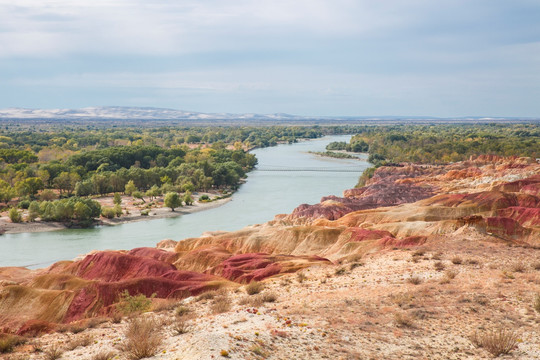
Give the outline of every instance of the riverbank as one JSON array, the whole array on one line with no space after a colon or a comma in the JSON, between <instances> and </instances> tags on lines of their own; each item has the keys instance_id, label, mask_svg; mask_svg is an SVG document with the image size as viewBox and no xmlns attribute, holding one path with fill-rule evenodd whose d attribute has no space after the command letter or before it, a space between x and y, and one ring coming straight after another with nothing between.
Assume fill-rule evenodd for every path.
<instances>
[{"instance_id":1,"label":"riverbank","mask_svg":"<svg viewBox=\"0 0 540 360\"><path fill-rule=\"evenodd\" d=\"M109 219L102 217L96 222L95 226L105 225L106 226L113 226L127 223L175 217L211 209L218 207L232 200L232 196L207 202L200 202L199 197L207 194L210 198L214 198L220 194L213 193L200 193L193 196L194 200L193 205L186 205L176 208L174 212L169 208L164 206L163 201L163 197L157 197L152 202L157 206L146 208L147 203L134 201L132 197L128 196L122 196L122 205L123 212L122 216ZM61 222L47 222L41 221L14 223L8 217L7 212L2 212L0 218L0 230L5 234L32 233L56 231L70 228ZM93 199L100 203L102 207L113 207L113 196L108 196ZM23 219L26 215L26 211L23 211ZM148 210L148 216L142 214Z\"/></svg>"}]
</instances>

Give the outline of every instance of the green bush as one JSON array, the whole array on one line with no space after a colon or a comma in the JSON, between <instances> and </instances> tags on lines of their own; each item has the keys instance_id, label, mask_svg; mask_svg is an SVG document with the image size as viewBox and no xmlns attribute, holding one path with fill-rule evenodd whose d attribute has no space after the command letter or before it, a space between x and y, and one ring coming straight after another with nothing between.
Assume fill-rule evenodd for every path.
<instances>
[{"instance_id":1,"label":"green bush","mask_svg":"<svg viewBox=\"0 0 540 360\"><path fill-rule=\"evenodd\" d=\"M116 306L116 309L125 315L129 315L129 314L145 312L150 310L152 303L152 299L157 295L153 293L150 298L146 297L144 294L140 294L132 296L126 289L120 296L119 302Z\"/></svg>"},{"instance_id":2,"label":"green bush","mask_svg":"<svg viewBox=\"0 0 540 360\"><path fill-rule=\"evenodd\" d=\"M22 222L22 216L20 212L15 208L11 208L9 211L8 215L10 219L13 223L18 223Z\"/></svg>"},{"instance_id":3,"label":"green bush","mask_svg":"<svg viewBox=\"0 0 540 360\"><path fill-rule=\"evenodd\" d=\"M108 207L103 207L101 213L103 217L110 219L114 218L116 216L116 212L114 208Z\"/></svg>"},{"instance_id":4,"label":"green bush","mask_svg":"<svg viewBox=\"0 0 540 360\"><path fill-rule=\"evenodd\" d=\"M17 206L18 206L19 209L28 209L28 208L30 204L30 200L25 199L25 200L20 201Z\"/></svg>"}]
</instances>

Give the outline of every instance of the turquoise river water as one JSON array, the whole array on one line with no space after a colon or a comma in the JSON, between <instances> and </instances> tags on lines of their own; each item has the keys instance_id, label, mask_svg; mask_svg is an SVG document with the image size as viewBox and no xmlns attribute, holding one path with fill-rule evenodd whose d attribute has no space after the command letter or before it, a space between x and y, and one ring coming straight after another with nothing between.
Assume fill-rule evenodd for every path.
<instances>
[{"instance_id":1,"label":"turquoise river water","mask_svg":"<svg viewBox=\"0 0 540 360\"><path fill-rule=\"evenodd\" d=\"M344 190L354 186L363 170L370 165L364 160L324 158L308 153L308 151L324 151L326 145L333 141L347 141L351 136L330 136L318 139L254 150L259 162L257 169L249 173L247 181L233 196L231 201L219 207L173 218L167 218L129 223L113 226L100 226L89 229L69 229L49 232L33 233L7 234L0 236L0 266L23 266L31 268L45 267L57 261L72 259L91 250L120 249L129 249L145 246L154 246L159 241L167 238L177 240L199 236L206 231L224 230L228 231L240 229L245 226L270 221L276 214L292 212L294 208L303 203L318 203L321 197L328 195L341 195ZM262 171L273 169L325 169L331 171ZM357 172L335 172L330 170L357 170Z\"/></svg>"}]
</instances>

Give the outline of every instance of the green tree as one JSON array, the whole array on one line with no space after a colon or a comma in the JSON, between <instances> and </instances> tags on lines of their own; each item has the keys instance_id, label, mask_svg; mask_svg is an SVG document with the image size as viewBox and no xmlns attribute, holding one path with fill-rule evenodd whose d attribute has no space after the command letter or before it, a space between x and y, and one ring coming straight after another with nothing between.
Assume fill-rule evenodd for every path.
<instances>
[{"instance_id":1,"label":"green tree","mask_svg":"<svg viewBox=\"0 0 540 360\"><path fill-rule=\"evenodd\" d=\"M121 205L122 201L121 195L118 193L114 193L113 203L116 205Z\"/></svg>"},{"instance_id":2,"label":"green tree","mask_svg":"<svg viewBox=\"0 0 540 360\"><path fill-rule=\"evenodd\" d=\"M173 212L176 207L182 206L182 202L178 193L174 192L170 192L165 195L164 201L165 205L165 206L169 207Z\"/></svg>"},{"instance_id":3,"label":"green tree","mask_svg":"<svg viewBox=\"0 0 540 360\"><path fill-rule=\"evenodd\" d=\"M151 201L156 197L160 195L161 195L161 191L159 187L157 185L153 185L146 193L146 196L150 197L150 201Z\"/></svg>"},{"instance_id":4,"label":"green tree","mask_svg":"<svg viewBox=\"0 0 540 360\"><path fill-rule=\"evenodd\" d=\"M133 180L129 180L127 184L125 186L125 193L128 195L132 195L136 190L137 192L137 188L135 185Z\"/></svg>"},{"instance_id":5,"label":"green tree","mask_svg":"<svg viewBox=\"0 0 540 360\"><path fill-rule=\"evenodd\" d=\"M80 201L75 203L74 210L74 215L75 219L82 221L91 219L92 217L92 211L90 207L84 203Z\"/></svg>"},{"instance_id":6,"label":"green tree","mask_svg":"<svg viewBox=\"0 0 540 360\"><path fill-rule=\"evenodd\" d=\"M183 200L186 205L192 205L194 200L193 201L192 194L190 191L186 191L183 197Z\"/></svg>"},{"instance_id":7,"label":"green tree","mask_svg":"<svg viewBox=\"0 0 540 360\"><path fill-rule=\"evenodd\" d=\"M54 179L53 184L62 192L67 192L68 196L71 195L76 186L77 182L81 180L80 176L76 173L66 172L62 172Z\"/></svg>"},{"instance_id":8,"label":"green tree","mask_svg":"<svg viewBox=\"0 0 540 360\"><path fill-rule=\"evenodd\" d=\"M38 202L36 201L32 201L29 206L28 211L27 220L31 222L35 221L36 218L39 217L40 213L40 207Z\"/></svg>"},{"instance_id":9,"label":"green tree","mask_svg":"<svg viewBox=\"0 0 540 360\"><path fill-rule=\"evenodd\" d=\"M139 191L134 191L132 194L133 198L139 199L143 201L145 204L145 202L143 194Z\"/></svg>"},{"instance_id":10,"label":"green tree","mask_svg":"<svg viewBox=\"0 0 540 360\"><path fill-rule=\"evenodd\" d=\"M15 189L10 186L6 183L6 186L4 186L0 187L0 201L6 203L6 204L12 199L15 197L16 193Z\"/></svg>"},{"instance_id":11,"label":"green tree","mask_svg":"<svg viewBox=\"0 0 540 360\"><path fill-rule=\"evenodd\" d=\"M20 196L24 196L26 195L33 196L40 190L44 188L43 182L40 178L36 177L29 177L16 183L15 187Z\"/></svg>"}]
</instances>

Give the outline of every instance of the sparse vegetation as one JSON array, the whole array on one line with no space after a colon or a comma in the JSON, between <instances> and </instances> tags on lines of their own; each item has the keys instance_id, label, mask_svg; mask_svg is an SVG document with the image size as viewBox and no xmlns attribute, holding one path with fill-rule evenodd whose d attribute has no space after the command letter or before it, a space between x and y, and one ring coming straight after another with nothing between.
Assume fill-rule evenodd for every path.
<instances>
[{"instance_id":1,"label":"sparse vegetation","mask_svg":"<svg viewBox=\"0 0 540 360\"><path fill-rule=\"evenodd\" d=\"M217 292L215 291L209 291L203 293L197 297L197 301L210 300L215 298L217 294Z\"/></svg>"},{"instance_id":2,"label":"sparse vegetation","mask_svg":"<svg viewBox=\"0 0 540 360\"><path fill-rule=\"evenodd\" d=\"M162 337L159 331L159 326L155 320L145 317L139 317L131 320L124 334L125 339L121 346L121 348L128 358L132 360L136 360L153 356L157 353L162 342Z\"/></svg>"},{"instance_id":3,"label":"sparse vegetation","mask_svg":"<svg viewBox=\"0 0 540 360\"><path fill-rule=\"evenodd\" d=\"M302 283L307 280L307 276L303 273L302 272L298 272L296 276L298 282L301 283Z\"/></svg>"},{"instance_id":4,"label":"sparse vegetation","mask_svg":"<svg viewBox=\"0 0 540 360\"><path fill-rule=\"evenodd\" d=\"M463 263L463 259L459 256L454 256L453 258L452 256L451 262L456 265L462 264Z\"/></svg>"},{"instance_id":5,"label":"sparse vegetation","mask_svg":"<svg viewBox=\"0 0 540 360\"><path fill-rule=\"evenodd\" d=\"M514 262L510 267L511 271L515 272L522 273L526 271L526 267L524 263L520 262Z\"/></svg>"},{"instance_id":6,"label":"sparse vegetation","mask_svg":"<svg viewBox=\"0 0 540 360\"><path fill-rule=\"evenodd\" d=\"M267 302L271 303L276 302L278 297L276 293L272 292L266 292L260 295L263 302L267 303Z\"/></svg>"},{"instance_id":7,"label":"sparse vegetation","mask_svg":"<svg viewBox=\"0 0 540 360\"><path fill-rule=\"evenodd\" d=\"M483 348L495 357L509 353L517 346L519 337L518 333L514 330L501 328L480 332L476 332L471 335L470 340L475 346Z\"/></svg>"},{"instance_id":8,"label":"sparse vegetation","mask_svg":"<svg viewBox=\"0 0 540 360\"><path fill-rule=\"evenodd\" d=\"M94 340L93 337L89 336L90 335L86 335L84 336L80 336L75 339L72 340L68 343L67 348L69 350L73 350L77 348L78 347L84 347L88 346L92 344Z\"/></svg>"},{"instance_id":9,"label":"sparse vegetation","mask_svg":"<svg viewBox=\"0 0 540 360\"><path fill-rule=\"evenodd\" d=\"M176 315L181 317L184 316L185 316L191 312L191 310L187 307L183 305L180 305L176 307L175 311Z\"/></svg>"},{"instance_id":10,"label":"sparse vegetation","mask_svg":"<svg viewBox=\"0 0 540 360\"><path fill-rule=\"evenodd\" d=\"M19 336L6 334L0 334L0 354L3 353L8 353L12 352L15 346L25 343L25 339Z\"/></svg>"},{"instance_id":11,"label":"sparse vegetation","mask_svg":"<svg viewBox=\"0 0 540 360\"><path fill-rule=\"evenodd\" d=\"M407 313L401 312L395 312L393 318L394 316L394 323L399 327L412 327L414 326L414 322L412 318Z\"/></svg>"},{"instance_id":12,"label":"sparse vegetation","mask_svg":"<svg viewBox=\"0 0 540 360\"><path fill-rule=\"evenodd\" d=\"M440 271L444 270L446 266L445 265L443 262L439 261L437 261L436 263L435 261L434 267L436 271Z\"/></svg>"},{"instance_id":13,"label":"sparse vegetation","mask_svg":"<svg viewBox=\"0 0 540 360\"><path fill-rule=\"evenodd\" d=\"M540 313L540 293L537 293L535 296L533 303L533 308L534 308L536 312Z\"/></svg>"},{"instance_id":14,"label":"sparse vegetation","mask_svg":"<svg viewBox=\"0 0 540 360\"><path fill-rule=\"evenodd\" d=\"M228 295L224 294L225 295L219 295L214 298L214 301L211 307L212 312L216 314L223 313L229 311L231 308L231 301Z\"/></svg>"},{"instance_id":15,"label":"sparse vegetation","mask_svg":"<svg viewBox=\"0 0 540 360\"><path fill-rule=\"evenodd\" d=\"M178 317L174 322L172 326L173 335L182 335L189 332L190 330L190 325L189 325L187 317L183 316L182 317Z\"/></svg>"},{"instance_id":16,"label":"sparse vegetation","mask_svg":"<svg viewBox=\"0 0 540 360\"><path fill-rule=\"evenodd\" d=\"M245 290L248 295L254 295L260 293L264 288L264 284L260 282L254 281L245 286Z\"/></svg>"},{"instance_id":17,"label":"sparse vegetation","mask_svg":"<svg viewBox=\"0 0 540 360\"><path fill-rule=\"evenodd\" d=\"M344 275L346 272L345 268L341 267L339 268L337 268L334 273L335 273L336 276Z\"/></svg>"},{"instance_id":18,"label":"sparse vegetation","mask_svg":"<svg viewBox=\"0 0 540 360\"><path fill-rule=\"evenodd\" d=\"M115 352L109 351L101 351L93 356L92 359L93 360L111 360L117 355Z\"/></svg>"},{"instance_id":19,"label":"sparse vegetation","mask_svg":"<svg viewBox=\"0 0 540 360\"><path fill-rule=\"evenodd\" d=\"M153 294L151 298L146 297L144 294L130 295L126 289L120 296L119 302L116 306L116 309L125 315L144 312L150 310L152 303L152 298L156 296Z\"/></svg>"},{"instance_id":20,"label":"sparse vegetation","mask_svg":"<svg viewBox=\"0 0 540 360\"><path fill-rule=\"evenodd\" d=\"M64 352L64 350L60 348L57 344L55 344L51 346L51 347L44 351L44 359L47 360L55 360L61 358Z\"/></svg>"},{"instance_id":21,"label":"sparse vegetation","mask_svg":"<svg viewBox=\"0 0 540 360\"><path fill-rule=\"evenodd\" d=\"M411 275L408 279L407 277L407 282L414 285L417 285L423 282L423 279L421 277L417 275L411 274Z\"/></svg>"}]
</instances>

